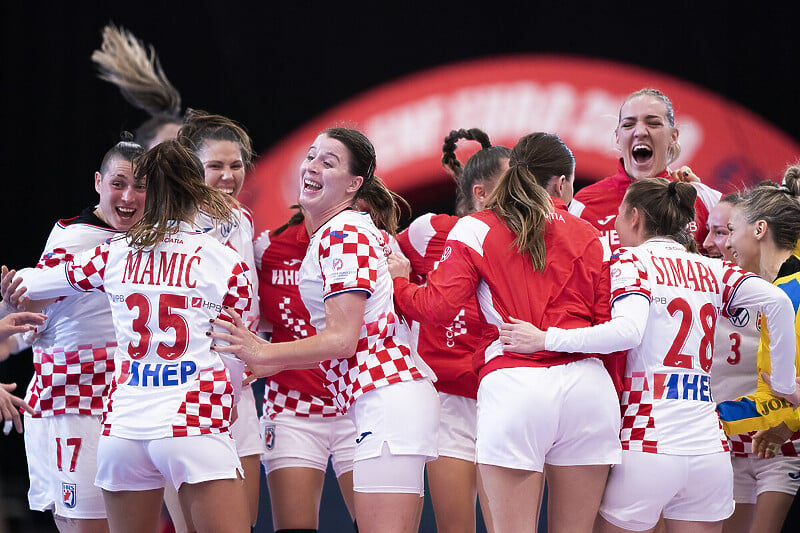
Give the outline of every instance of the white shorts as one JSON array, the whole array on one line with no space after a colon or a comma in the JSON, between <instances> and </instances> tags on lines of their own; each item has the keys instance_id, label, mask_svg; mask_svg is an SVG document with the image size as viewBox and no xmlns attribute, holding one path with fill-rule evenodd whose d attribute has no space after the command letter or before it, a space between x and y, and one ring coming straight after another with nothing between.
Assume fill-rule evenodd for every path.
<instances>
[{"instance_id":1,"label":"white shorts","mask_svg":"<svg viewBox=\"0 0 800 533\"><path fill-rule=\"evenodd\" d=\"M777 456L771 459L762 459L755 457L731 457L734 476L734 499L737 504L755 504L759 495L765 492L776 492L795 495L800 487L800 457Z\"/></svg>"},{"instance_id":2,"label":"white shorts","mask_svg":"<svg viewBox=\"0 0 800 533\"><path fill-rule=\"evenodd\" d=\"M102 435L99 440L96 485L107 491L141 491L163 488L167 482L178 491L183 482L191 484L220 479L235 479L243 473L232 436L227 433L144 440L134 440Z\"/></svg>"},{"instance_id":3,"label":"white shorts","mask_svg":"<svg viewBox=\"0 0 800 533\"><path fill-rule=\"evenodd\" d=\"M733 473L728 452L691 456L658 454L624 450L621 464L612 467L599 512L609 522L618 527L634 531L643 531L654 527L662 513L665 519L689 521L716 522L730 517L734 511L733 490Z\"/></svg>"},{"instance_id":4,"label":"white shorts","mask_svg":"<svg viewBox=\"0 0 800 533\"><path fill-rule=\"evenodd\" d=\"M33 510L52 510L56 516L74 519L103 519L107 517L101 490L93 485L97 469L97 447L101 429L101 417L89 415L64 414L37 419L26 418L25 444L29 460L29 471L31 478L31 491L28 496Z\"/></svg>"},{"instance_id":5,"label":"white shorts","mask_svg":"<svg viewBox=\"0 0 800 533\"><path fill-rule=\"evenodd\" d=\"M440 422L438 436L438 455L475 462L476 455L477 413L477 401L470 398L439 392L440 408Z\"/></svg>"},{"instance_id":6,"label":"white shorts","mask_svg":"<svg viewBox=\"0 0 800 533\"><path fill-rule=\"evenodd\" d=\"M260 435L259 427L259 422L254 394L251 385L242 387L240 399L237 405L237 418L231 426L230 431L235 441L237 452L239 457L245 457L253 455L261 455L264 451L263 441Z\"/></svg>"},{"instance_id":7,"label":"white shorts","mask_svg":"<svg viewBox=\"0 0 800 533\"><path fill-rule=\"evenodd\" d=\"M479 385L477 407L477 463L524 470L542 472L545 463L555 466L569 466L619 463L621 455L619 401L610 377L601 362L595 357L553 367L519 367L496 370L485 376Z\"/></svg>"},{"instance_id":8,"label":"white shorts","mask_svg":"<svg viewBox=\"0 0 800 533\"><path fill-rule=\"evenodd\" d=\"M49 427L45 418L34 418L26 413L24 417L24 433L23 433L30 484L28 495L29 506L31 510L40 511L50 511L54 509L55 503L55 495L51 493L50 484L53 477L51 473L50 462L51 457L49 449L50 440L49 435Z\"/></svg>"},{"instance_id":9,"label":"white shorts","mask_svg":"<svg viewBox=\"0 0 800 533\"><path fill-rule=\"evenodd\" d=\"M424 493L424 461L435 459L437 455L437 435L439 423L439 403L436 391L428 378L383 386L365 393L354 402L348 414L354 420L356 431L353 477L355 485L360 486L359 492L397 492ZM391 458L398 456L420 456L421 460L414 460L414 478L420 481L413 487L404 486L392 491L387 489L395 484L390 466ZM377 474L373 462L365 460L380 458Z\"/></svg>"},{"instance_id":10,"label":"white shorts","mask_svg":"<svg viewBox=\"0 0 800 533\"><path fill-rule=\"evenodd\" d=\"M265 414L261 420L263 430L265 451L261 458L267 475L277 469L291 467L306 467L326 471L329 457L335 474L337 478L353 469L353 461L356 433L352 420L346 416L324 417L316 416L308 417L296 416L289 412L281 412L271 419Z\"/></svg>"}]
</instances>

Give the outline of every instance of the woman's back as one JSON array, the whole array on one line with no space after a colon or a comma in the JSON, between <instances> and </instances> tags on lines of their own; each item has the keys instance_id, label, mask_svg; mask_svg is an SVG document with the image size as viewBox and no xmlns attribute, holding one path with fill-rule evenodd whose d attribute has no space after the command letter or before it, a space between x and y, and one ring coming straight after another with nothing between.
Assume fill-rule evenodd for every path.
<instances>
[{"instance_id":1,"label":"woman's back","mask_svg":"<svg viewBox=\"0 0 800 533\"><path fill-rule=\"evenodd\" d=\"M622 401L623 409L622 441L623 449L672 454L702 454L727 450L727 442L719 424L711 392L709 372L712 364L716 321L720 312L727 316L729 303L742 281L753 276L730 263L687 252L683 246L670 239L654 238L634 248L622 248L611 264L612 300L629 295L641 295L649 300L649 314L641 344L629 350Z\"/></svg>"},{"instance_id":2,"label":"woman's back","mask_svg":"<svg viewBox=\"0 0 800 533\"><path fill-rule=\"evenodd\" d=\"M211 348L211 339L205 335L211 318L217 318L224 305L242 311L249 306L251 288L247 271L237 254L211 237L184 225L181 231L167 237L152 249L136 250L128 246L125 239L116 239L98 248L94 253L78 257L68 275L72 284L84 290L98 288L106 292L111 304L118 344L115 358L118 368L107 409L104 433L136 439L214 433L227 429L232 404L232 388L221 359Z\"/></svg>"},{"instance_id":3,"label":"woman's back","mask_svg":"<svg viewBox=\"0 0 800 533\"><path fill-rule=\"evenodd\" d=\"M495 327L512 317L530 322L543 329L552 326L571 328L590 326L610 319L608 274L603 250L596 231L585 222L561 210L554 210L545 229L546 266L543 273L535 269L528 253L519 253L513 243L515 236L493 211L487 210L461 219L450 233L441 261L430 277L433 294L424 295L430 316L420 318L440 321L451 312L451 303L461 303L471 294L477 294L480 311L488 324L484 335L483 348L476 356L480 376L498 368L521 366L551 366L585 358L592 355L543 352L524 355L504 352Z\"/></svg>"}]
</instances>

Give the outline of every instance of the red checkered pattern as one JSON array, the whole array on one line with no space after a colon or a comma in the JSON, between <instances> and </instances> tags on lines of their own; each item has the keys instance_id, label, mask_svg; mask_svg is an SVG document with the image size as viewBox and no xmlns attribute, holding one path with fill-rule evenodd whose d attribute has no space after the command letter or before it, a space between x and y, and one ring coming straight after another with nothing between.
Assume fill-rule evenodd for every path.
<instances>
[{"instance_id":1,"label":"red checkered pattern","mask_svg":"<svg viewBox=\"0 0 800 533\"><path fill-rule=\"evenodd\" d=\"M113 395L117 388L117 380L112 376L112 381L108 391L107 401L106 403L105 410L102 415L101 425L102 424L101 434L105 436L110 436L111 425L107 422L107 418L113 411ZM131 361L127 360L122 362L123 376L125 376L129 371L130 363Z\"/></svg>"},{"instance_id":2,"label":"red checkered pattern","mask_svg":"<svg viewBox=\"0 0 800 533\"><path fill-rule=\"evenodd\" d=\"M730 451L733 457L756 457L752 453L752 437L755 432L745 434L728 436L728 440L730 447ZM782 445L779 450L777 455L792 457L800 456L800 432L796 432L791 439Z\"/></svg>"},{"instance_id":3,"label":"red checkered pattern","mask_svg":"<svg viewBox=\"0 0 800 533\"><path fill-rule=\"evenodd\" d=\"M73 254L67 252L65 248L58 247L44 254L40 259L36 266L39 269L55 267L61 263L73 260Z\"/></svg>"},{"instance_id":4,"label":"red checkered pattern","mask_svg":"<svg viewBox=\"0 0 800 533\"><path fill-rule=\"evenodd\" d=\"M225 432L228 430L233 406L233 389L228 379L224 368L216 370L212 368L199 370L198 377L193 386L186 394L185 399L179 408L178 413L185 416L185 422L181 424L173 424L173 437Z\"/></svg>"},{"instance_id":5,"label":"red checkered pattern","mask_svg":"<svg viewBox=\"0 0 800 533\"><path fill-rule=\"evenodd\" d=\"M228 290L223 299L223 305L237 310L240 314L249 310L251 302L251 284L249 280L250 273L248 267L244 262L239 262L234 268L228 280Z\"/></svg>"},{"instance_id":6,"label":"red checkered pattern","mask_svg":"<svg viewBox=\"0 0 800 533\"><path fill-rule=\"evenodd\" d=\"M285 410L290 411L296 416L305 417L315 416L328 417L333 417L339 414L331 398L322 398L288 388L273 380L268 379L266 383L264 405L267 415L273 419L277 414Z\"/></svg>"},{"instance_id":7,"label":"red checkered pattern","mask_svg":"<svg viewBox=\"0 0 800 533\"><path fill-rule=\"evenodd\" d=\"M329 382L328 388L334 396L334 402L342 412L346 412L350 405L362 394L376 388L394 383L419 379L423 377L411 360L409 347L395 342L394 337L397 319L393 312L380 314L377 321L365 323L362 327L355 355L346 359L336 359L319 363Z\"/></svg>"},{"instance_id":8,"label":"red checkered pattern","mask_svg":"<svg viewBox=\"0 0 800 533\"><path fill-rule=\"evenodd\" d=\"M650 390L645 372L635 372L630 376L626 376L623 381L623 390L621 400L622 420L620 436L623 450L630 450L657 453L657 440L655 436L655 426L654 419L651 414L652 408L652 402L642 402L643 392Z\"/></svg>"},{"instance_id":9,"label":"red checkered pattern","mask_svg":"<svg viewBox=\"0 0 800 533\"><path fill-rule=\"evenodd\" d=\"M295 314L292 309L292 299L285 295L278 304L278 308L280 312L281 323L285 328L290 330L297 339L304 338L314 333L313 329L307 321L300 317L295 318L293 315Z\"/></svg>"},{"instance_id":10,"label":"red checkered pattern","mask_svg":"<svg viewBox=\"0 0 800 533\"><path fill-rule=\"evenodd\" d=\"M35 377L27 401L36 412L36 417L66 414L103 415L104 399L112 380L114 369L114 354L117 344L113 342L101 347L93 347L89 345L78 346L76 350L55 349L50 353L34 346L34 361Z\"/></svg>"},{"instance_id":11,"label":"red checkered pattern","mask_svg":"<svg viewBox=\"0 0 800 533\"><path fill-rule=\"evenodd\" d=\"M75 258L81 261L75 263L73 268L67 268L67 276L71 285L78 290L87 292L94 289L104 291L103 283L104 279L104 273L108 257L109 243L107 242L96 247L93 254L83 254Z\"/></svg>"},{"instance_id":12,"label":"red checkered pattern","mask_svg":"<svg viewBox=\"0 0 800 533\"><path fill-rule=\"evenodd\" d=\"M375 249L371 244L368 235L358 230L355 226L348 224L342 224L341 229L333 230L329 227L325 229L321 237L319 247L319 259L322 267L324 286L323 297L327 298L337 293L355 289L361 289L373 293L378 275L378 259Z\"/></svg>"},{"instance_id":13,"label":"red checkered pattern","mask_svg":"<svg viewBox=\"0 0 800 533\"><path fill-rule=\"evenodd\" d=\"M629 294L640 294L650 299L651 295L647 270L638 257L630 250L621 247L618 254L612 256L610 265L611 291L611 299L612 303L618 297Z\"/></svg>"},{"instance_id":14,"label":"red checkered pattern","mask_svg":"<svg viewBox=\"0 0 800 533\"><path fill-rule=\"evenodd\" d=\"M722 294L724 304L722 310L723 316L728 317L728 306L739 285L746 279L755 275L740 268L736 265L728 261L724 261L725 268L723 273L722 282L724 286Z\"/></svg>"}]
</instances>

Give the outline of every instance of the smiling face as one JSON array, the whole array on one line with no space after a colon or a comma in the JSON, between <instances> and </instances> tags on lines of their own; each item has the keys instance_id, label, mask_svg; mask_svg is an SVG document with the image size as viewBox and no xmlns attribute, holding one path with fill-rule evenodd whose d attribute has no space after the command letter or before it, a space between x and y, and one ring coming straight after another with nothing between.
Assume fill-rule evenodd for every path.
<instances>
[{"instance_id":1,"label":"smiling face","mask_svg":"<svg viewBox=\"0 0 800 533\"><path fill-rule=\"evenodd\" d=\"M113 158L106 165L105 174L95 173L95 188L100 197L98 209L99 217L115 229L122 231L127 231L142 217L144 208L146 186L143 181L137 182L134 178L131 162L120 158Z\"/></svg>"},{"instance_id":2,"label":"smiling face","mask_svg":"<svg viewBox=\"0 0 800 533\"><path fill-rule=\"evenodd\" d=\"M641 95L630 99L620 109L620 120L616 132L617 143L621 151L625 170L632 179L650 178L665 170L669 162L669 154L672 146L676 145L678 138L678 130L670 125L667 116L667 110L664 102L652 95Z\"/></svg>"},{"instance_id":3,"label":"smiling face","mask_svg":"<svg viewBox=\"0 0 800 533\"><path fill-rule=\"evenodd\" d=\"M320 134L309 148L307 155L300 167L300 190L299 203L307 217L312 221L312 226L314 230L334 215L352 204L356 193L363 182L363 177L352 175L350 169L351 154L343 143L324 134Z\"/></svg>"},{"instance_id":4,"label":"smiling face","mask_svg":"<svg viewBox=\"0 0 800 533\"><path fill-rule=\"evenodd\" d=\"M245 168L239 144L232 141L222 140L204 140L196 154L203 166L206 184L236 198L242 190L245 174Z\"/></svg>"},{"instance_id":5,"label":"smiling face","mask_svg":"<svg viewBox=\"0 0 800 533\"><path fill-rule=\"evenodd\" d=\"M734 206L731 210L729 220L727 226L729 233L727 244L732 256L733 261L741 267L751 272L759 273L760 265L760 242L755 234L755 224L748 223L746 219L743 211L740 207Z\"/></svg>"},{"instance_id":6,"label":"smiling face","mask_svg":"<svg viewBox=\"0 0 800 533\"><path fill-rule=\"evenodd\" d=\"M707 221L707 225L708 233L702 245L708 255L712 257L721 258L730 261L734 261L731 250L727 248L727 243L729 235L728 222L730 218L730 214L733 206L727 202L719 202L710 212Z\"/></svg>"}]
</instances>

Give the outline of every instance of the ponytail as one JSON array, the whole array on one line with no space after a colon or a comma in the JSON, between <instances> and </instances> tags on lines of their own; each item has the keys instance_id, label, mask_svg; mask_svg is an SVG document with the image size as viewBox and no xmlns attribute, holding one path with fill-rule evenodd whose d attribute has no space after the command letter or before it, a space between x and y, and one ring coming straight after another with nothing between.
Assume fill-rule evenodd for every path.
<instances>
[{"instance_id":1,"label":"ponytail","mask_svg":"<svg viewBox=\"0 0 800 533\"><path fill-rule=\"evenodd\" d=\"M410 212L410 206L401 196L388 189L378 176L374 175L370 178L365 180L355 197L357 205L362 202L361 208L365 208L369 212L374 224L391 235L396 235L403 206Z\"/></svg>"},{"instance_id":2,"label":"ponytail","mask_svg":"<svg viewBox=\"0 0 800 533\"><path fill-rule=\"evenodd\" d=\"M697 244L687 226L694 220L696 215L694 206L697 196L697 191L691 184L680 182L671 182L663 178L643 178L634 181L628 188L623 201L630 211L634 206L642 214L644 222L644 232L647 237L663 236L671 238L683 245L690 251L697 251Z\"/></svg>"},{"instance_id":3,"label":"ponytail","mask_svg":"<svg viewBox=\"0 0 800 533\"><path fill-rule=\"evenodd\" d=\"M473 196L472 188L475 184L486 182L499 173L501 167L500 160L509 158L510 150L506 147L492 145L487 134L478 128L452 130L445 139L443 147L442 165L455 181L457 186L456 211L457 216L463 216L474 211ZM463 168L455 153L458 139L464 139L476 141L481 144L481 149L470 157Z\"/></svg>"},{"instance_id":4,"label":"ponytail","mask_svg":"<svg viewBox=\"0 0 800 533\"><path fill-rule=\"evenodd\" d=\"M522 165L517 164L512 166L502 176L487 200L487 208L492 209L516 236L513 242L519 253L528 253L531 257L534 268L543 272L546 262L546 252L544 242L544 232L553 210L549 195L535 180L534 176Z\"/></svg>"},{"instance_id":5,"label":"ponytail","mask_svg":"<svg viewBox=\"0 0 800 533\"><path fill-rule=\"evenodd\" d=\"M127 231L127 236L131 247L139 249L154 246L168 236L177 233L180 222L193 223L197 212L201 209L209 214L214 220L226 220L232 216L232 207L237 206L237 202L226 194L205 184L202 164L192 152L177 141L169 140L154 147L134 162L136 180L145 180L147 185L143 217Z\"/></svg>"},{"instance_id":6,"label":"ponytail","mask_svg":"<svg viewBox=\"0 0 800 533\"><path fill-rule=\"evenodd\" d=\"M135 107L148 113L151 117L136 130L136 142L148 148L161 127L167 124L181 125L181 95L167 78L153 47L147 47L130 32L111 23L103 28L103 41L100 49L93 51L91 58L98 68L98 77L117 86L125 100Z\"/></svg>"}]
</instances>

